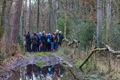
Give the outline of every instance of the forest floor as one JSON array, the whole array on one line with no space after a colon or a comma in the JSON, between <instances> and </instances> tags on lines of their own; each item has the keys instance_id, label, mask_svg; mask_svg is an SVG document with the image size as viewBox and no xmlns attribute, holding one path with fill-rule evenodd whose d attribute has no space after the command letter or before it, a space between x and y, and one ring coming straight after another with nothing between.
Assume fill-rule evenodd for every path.
<instances>
[{"instance_id":1,"label":"forest floor","mask_svg":"<svg viewBox=\"0 0 120 80\"><path fill-rule=\"evenodd\" d=\"M85 72L81 72L79 68L79 67L81 64L86 58L86 56L89 54L86 54L83 52L78 53L80 52L78 51L75 52L74 49L70 48L61 48L54 54L56 55L63 58L65 60L69 62L73 65L74 69L75 72L73 73L78 74L75 76L79 76L77 77L81 79L79 80L120 80L120 59L115 59L111 58L110 62L110 66L109 64L109 61L107 57L105 56L99 55L95 55L97 56L93 55L93 56L86 64L85 66L84 64L83 71ZM101 54L105 54L104 52L102 53L98 53ZM109 72L109 66L111 69Z\"/></svg>"},{"instance_id":2,"label":"forest floor","mask_svg":"<svg viewBox=\"0 0 120 80\"><path fill-rule=\"evenodd\" d=\"M103 75L98 71L92 68L94 65L90 63L89 65L89 63L85 66L84 71L83 73L79 68L80 65L83 61L83 57L81 60L79 56L81 55L77 55L77 57L76 58L76 54L72 54L74 53L74 49L66 48L60 48L56 53L52 53L54 54L60 57L61 57L68 62L73 65L73 69L74 73L77 77L78 78L80 79L78 80L106 80L104 75ZM63 80L65 80L64 78ZM67 79L67 76L66 77Z\"/></svg>"},{"instance_id":3,"label":"forest floor","mask_svg":"<svg viewBox=\"0 0 120 80\"><path fill-rule=\"evenodd\" d=\"M87 72L82 72L76 67L79 65L76 65L78 60L71 58L71 54L72 52L67 53L66 50L67 49L61 48L57 51L53 52L47 52L42 54L40 53L26 53L26 56L31 56L29 57L33 56L37 56L35 55L40 56L52 56L57 57L61 60L63 60L63 63L67 64L63 66L65 67L65 73L63 78L61 79L64 80L78 80L76 79L81 80L105 80L103 76L96 70L92 71L92 70L88 72L86 71ZM55 60L56 59L51 59L51 62L54 62Z\"/></svg>"},{"instance_id":4,"label":"forest floor","mask_svg":"<svg viewBox=\"0 0 120 80\"><path fill-rule=\"evenodd\" d=\"M87 55L83 52L79 53L77 50L75 53L74 49L70 48L63 48L63 47L61 48L57 51L53 52L37 53L25 53L25 57L29 57L29 61L31 61L36 58L34 56L44 57L41 59L46 60L49 58L47 57L52 57L48 59L52 62L53 62L53 64L57 63L57 59L59 59L58 62L60 62L60 60L65 62L67 65L63 80L76 80L74 76L74 75L80 80L120 80L120 63L119 65L120 60L118 58L117 60L115 59L111 60L111 72L108 72L109 65L108 64L107 58L105 56L95 57L97 58L95 59L92 58L96 58L93 56L86 64L85 66L84 64L83 71L85 72L82 72L79 68L79 67L84 60L85 60L86 56ZM72 74L68 68L68 67L72 67ZM37 60L41 60L39 59L37 58ZM48 64L50 63L46 64L46 65L50 65ZM7 63L9 60L8 58ZM16 58L15 60L17 61ZM13 62L12 60L11 62ZM54 58L55 57L57 58ZM17 63L18 65L18 62Z\"/></svg>"}]
</instances>

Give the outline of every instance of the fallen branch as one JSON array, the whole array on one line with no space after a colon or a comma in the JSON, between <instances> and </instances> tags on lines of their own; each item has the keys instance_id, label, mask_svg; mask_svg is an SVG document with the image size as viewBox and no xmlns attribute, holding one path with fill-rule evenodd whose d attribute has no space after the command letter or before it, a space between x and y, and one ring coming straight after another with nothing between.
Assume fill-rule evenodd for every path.
<instances>
[{"instance_id":1,"label":"fallen branch","mask_svg":"<svg viewBox=\"0 0 120 80\"><path fill-rule=\"evenodd\" d=\"M105 48L97 48L93 50L90 52L90 54L80 66L79 69L82 70L82 67L85 65L83 64L87 64L86 63L90 58L96 51L104 51L108 49Z\"/></svg>"},{"instance_id":2,"label":"fallen branch","mask_svg":"<svg viewBox=\"0 0 120 80\"><path fill-rule=\"evenodd\" d=\"M70 72L74 78L76 80L81 80L78 78L77 77L74 72L75 71L71 69L73 68L67 68Z\"/></svg>"},{"instance_id":3,"label":"fallen branch","mask_svg":"<svg viewBox=\"0 0 120 80\"><path fill-rule=\"evenodd\" d=\"M120 54L120 51L116 51L111 48L110 46L106 45L106 47L108 50L110 52L114 54Z\"/></svg>"},{"instance_id":4,"label":"fallen branch","mask_svg":"<svg viewBox=\"0 0 120 80\"><path fill-rule=\"evenodd\" d=\"M93 49L90 53L90 54L80 66L79 69L82 70L82 67L85 65L83 64L87 64L86 63L90 58L96 51L109 51L111 53L116 54L120 54L120 51L116 51L111 48L110 46L106 45L105 44L106 48L99 48Z\"/></svg>"}]
</instances>

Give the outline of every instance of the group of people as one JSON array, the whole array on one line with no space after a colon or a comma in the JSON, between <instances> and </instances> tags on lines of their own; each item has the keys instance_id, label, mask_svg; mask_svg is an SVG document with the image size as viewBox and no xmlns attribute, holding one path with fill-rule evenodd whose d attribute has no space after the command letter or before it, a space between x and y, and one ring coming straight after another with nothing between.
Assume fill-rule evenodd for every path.
<instances>
[{"instance_id":1,"label":"group of people","mask_svg":"<svg viewBox=\"0 0 120 80\"><path fill-rule=\"evenodd\" d=\"M64 67L60 64L50 65L52 66L46 66L42 68L39 67L34 64L29 64L31 65L27 65L27 71L26 75L31 79L32 78L32 74L36 75L35 76L35 77L39 77L38 76L42 78L43 77L44 78L51 77L52 78L57 77L58 78L63 77L64 71L65 71Z\"/></svg>"},{"instance_id":2,"label":"group of people","mask_svg":"<svg viewBox=\"0 0 120 80\"><path fill-rule=\"evenodd\" d=\"M57 50L59 46L61 46L63 38L64 38L62 32L58 30L57 30L53 33L49 33L51 32L46 33L45 31L31 34L29 31L25 36L24 34L25 40L25 48L27 52L39 52L37 51L41 52L42 51L43 52L48 51L52 51Z\"/></svg>"}]
</instances>

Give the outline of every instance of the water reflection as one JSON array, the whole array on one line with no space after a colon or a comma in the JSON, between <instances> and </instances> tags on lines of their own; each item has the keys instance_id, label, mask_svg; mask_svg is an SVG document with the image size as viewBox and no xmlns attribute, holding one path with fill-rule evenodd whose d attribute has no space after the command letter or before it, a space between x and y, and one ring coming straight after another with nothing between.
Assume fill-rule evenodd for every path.
<instances>
[{"instance_id":1,"label":"water reflection","mask_svg":"<svg viewBox=\"0 0 120 80\"><path fill-rule=\"evenodd\" d=\"M25 67L21 69L20 73L21 75L21 79L19 80L50 80L61 79L59 78L63 77L64 72L65 70L63 66L59 63L58 64L46 66L40 67L35 64L30 64ZM25 77L24 75L25 73Z\"/></svg>"}]
</instances>

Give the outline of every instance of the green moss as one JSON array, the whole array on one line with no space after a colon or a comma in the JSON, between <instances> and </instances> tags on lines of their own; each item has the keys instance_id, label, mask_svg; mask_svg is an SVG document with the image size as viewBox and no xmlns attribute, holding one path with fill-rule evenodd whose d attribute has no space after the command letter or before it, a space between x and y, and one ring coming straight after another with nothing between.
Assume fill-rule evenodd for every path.
<instances>
[{"instance_id":1,"label":"green moss","mask_svg":"<svg viewBox=\"0 0 120 80\"><path fill-rule=\"evenodd\" d=\"M36 64L37 66L42 67L46 64L45 63L44 61L38 61Z\"/></svg>"},{"instance_id":2,"label":"green moss","mask_svg":"<svg viewBox=\"0 0 120 80\"><path fill-rule=\"evenodd\" d=\"M48 53L46 52L38 52L37 51L36 56L48 56Z\"/></svg>"}]
</instances>

